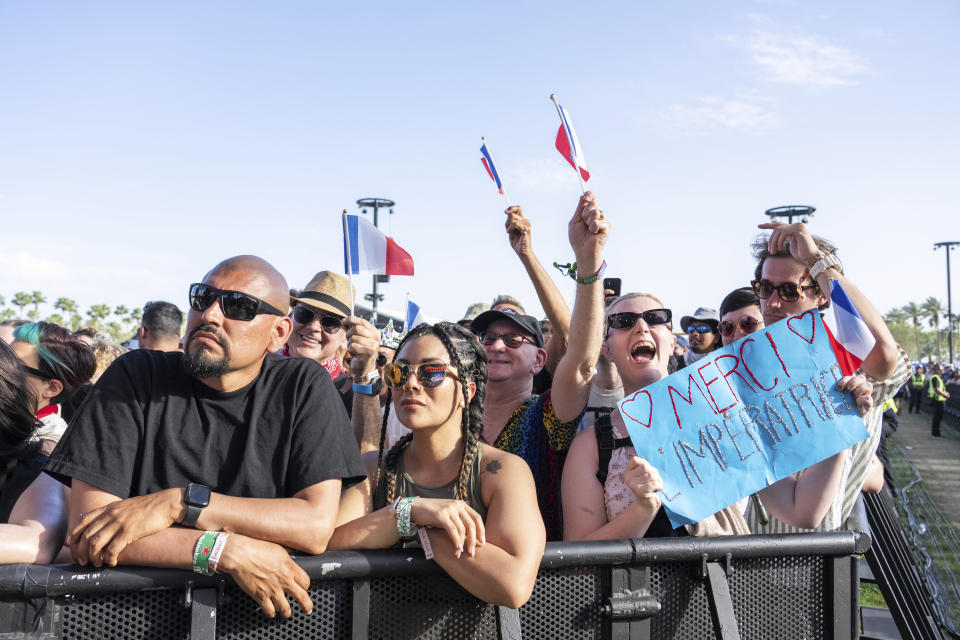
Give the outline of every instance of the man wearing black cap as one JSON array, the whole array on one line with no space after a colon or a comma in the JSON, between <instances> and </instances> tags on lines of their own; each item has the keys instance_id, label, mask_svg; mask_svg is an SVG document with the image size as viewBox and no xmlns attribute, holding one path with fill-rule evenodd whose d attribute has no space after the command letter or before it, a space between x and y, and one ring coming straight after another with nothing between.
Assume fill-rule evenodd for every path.
<instances>
[{"instance_id":1,"label":"man wearing black cap","mask_svg":"<svg viewBox=\"0 0 960 640\"><path fill-rule=\"evenodd\" d=\"M719 316L716 310L711 308L699 307L692 316L682 316L680 324L683 331L688 334L690 348L684 355L685 364L690 365L714 350L720 348L722 344L718 329L719 323Z\"/></svg>"}]
</instances>

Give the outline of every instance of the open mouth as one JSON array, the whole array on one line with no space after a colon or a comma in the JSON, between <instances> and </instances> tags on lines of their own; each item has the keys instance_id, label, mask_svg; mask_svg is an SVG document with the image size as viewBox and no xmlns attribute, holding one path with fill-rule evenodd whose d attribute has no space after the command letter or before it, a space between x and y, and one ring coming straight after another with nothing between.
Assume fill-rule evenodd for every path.
<instances>
[{"instance_id":1,"label":"open mouth","mask_svg":"<svg viewBox=\"0 0 960 640\"><path fill-rule=\"evenodd\" d=\"M656 348L654 344L650 342L640 342L633 345L630 350L630 355L631 359L637 362L648 362L653 360L656 356Z\"/></svg>"},{"instance_id":2,"label":"open mouth","mask_svg":"<svg viewBox=\"0 0 960 640\"><path fill-rule=\"evenodd\" d=\"M311 337L300 334L301 341L308 345L320 346L320 341L315 339Z\"/></svg>"}]
</instances>

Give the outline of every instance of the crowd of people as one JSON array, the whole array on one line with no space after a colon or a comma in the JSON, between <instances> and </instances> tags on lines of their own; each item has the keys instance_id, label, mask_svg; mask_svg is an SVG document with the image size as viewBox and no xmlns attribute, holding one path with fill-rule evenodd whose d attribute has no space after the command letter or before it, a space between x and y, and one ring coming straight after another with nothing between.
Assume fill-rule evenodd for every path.
<instances>
[{"instance_id":1,"label":"crowd of people","mask_svg":"<svg viewBox=\"0 0 960 640\"><path fill-rule=\"evenodd\" d=\"M93 566L144 565L228 573L268 616L291 616L293 601L310 613L309 579L290 553L320 554L329 549L421 548L465 589L485 601L518 608L531 596L545 541L682 536L745 535L759 530L750 514L763 512L784 527L837 529L849 514L859 491L877 489L875 458L884 409L905 382L913 394L917 376L871 302L849 280L832 244L811 234L804 224L767 223L752 248L757 262L751 285L735 288L716 306L704 306L679 320L683 335L674 334L674 313L654 293L605 291L603 253L611 225L589 191L578 202L568 227L576 292L572 310L533 251L531 224L518 206L506 210L506 234L537 293L547 318L538 320L510 295L472 305L460 321L418 325L405 333L353 316L349 279L331 271L318 272L302 289L290 289L284 276L260 257L239 256L222 261L189 288L186 324L178 307L165 301L146 304L137 348L128 352L96 335L83 335L46 322L19 323L0 347L0 562L72 562ZM876 340L858 372L836 383L861 414L869 438L691 525L673 528L661 501L663 482L655 464L637 456L616 402L723 347L784 318L828 306L831 281L839 281ZM949 394L937 371L920 383L940 405Z\"/></svg>"}]
</instances>

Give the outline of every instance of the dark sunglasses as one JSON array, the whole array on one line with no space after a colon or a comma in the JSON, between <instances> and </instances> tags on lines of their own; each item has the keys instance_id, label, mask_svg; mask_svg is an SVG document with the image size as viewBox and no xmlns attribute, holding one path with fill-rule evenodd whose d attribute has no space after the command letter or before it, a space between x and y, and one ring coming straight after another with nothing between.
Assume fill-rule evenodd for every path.
<instances>
[{"instance_id":1,"label":"dark sunglasses","mask_svg":"<svg viewBox=\"0 0 960 640\"><path fill-rule=\"evenodd\" d=\"M264 301L251 295L239 291L223 290L201 283L190 284L189 295L189 304L194 311L203 312L211 306L218 298L224 316L235 320L246 321L252 320L259 314L269 314L283 316L287 314Z\"/></svg>"},{"instance_id":2,"label":"dark sunglasses","mask_svg":"<svg viewBox=\"0 0 960 640\"><path fill-rule=\"evenodd\" d=\"M690 333L696 333L703 334L711 332L712 328L708 325L702 324L692 324L688 325L687 332Z\"/></svg>"},{"instance_id":3,"label":"dark sunglasses","mask_svg":"<svg viewBox=\"0 0 960 640\"><path fill-rule=\"evenodd\" d=\"M451 365L444 363L422 363L417 365L402 363L389 363L384 367L383 378L386 385L392 388L400 388L404 386L412 373L424 388L433 388L441 385L448 372L455 379L460 380L456 370Z\"/></svg>"},{"instance_id":4,"label":"dark sunglasses","mask_svg":"<svg viewBox=\"0 0 960 640\"><path fill-rule=\"evenodd\" d=\"M293 319L297 322L305 325L311 323L315 317L319 317L322 330L329 334L337 333L342 327L340 317L316 312L304 306L296 306L293 310Z\"/></svg>"},{"instance_id":5,"label":"dark sunglasses","mask_svg":"<svg viewBox=\"0 0 960 640\"><path fill-rule=\"evenodd\" d=\"M502 339L505 346L512 349L517 349L525 342L536 345L532 339L522 334L515 333L503 334L488 332L478 336L483 345L488 346L494 345L498 339Z\"/></svg>"},{"instance_id":6,"label":"dark sunglasses","mask_svg":"<svg viewBox=\"0 0 960 640\"><path fill-rule=\"evenodd\" d=\"M384 353L379 353L376 360L376 366L382 368L387 364L388 357ZM349 365L354 356L349 351L345 353L343 359L345 365Z\"/></svg>"},{"instance_id":7,"label":"dark sunglasses","mask_svg":"<svg viewBox=\"0 0 960 640\"><path fill-rule=\"evenodd\" d=\"M21 365L23 369L26 373L35 377L47 380L55 380L54 376L51 375L44 372L39 369L29 366L25 364L21 360Z\"/></svg>"},{"instance_id":8,"label":"dark sunglasses","mask_svg":"<svg viewBox=\"0 0 960 640\"><path fill-rule=\"evenodd\" d=\"M636 312L623 312L612 314L607 316L607 322L609 327L615 329L629 329L635 326L638 320L642 318L647 325L652 326L670 323L672 319L672 311L669 309L662 308L660 309L654 309L638 313Z\"/></svg>"},{"instance_id":9,"label":"dark sunglasses","mask_svg":"<svg viewBox=\"0 0 960 640\"><path fill-rule=\"evenodd\" d=\"M744 316L738 320L736 324L729 321L724 321L720 323L719 328L720 332L723 337L727 338L733 335L738 327L744 333L754 333L759 327L762 322L751 316Z\"/></svg>"},{"instance_id":10,"label":"dark sunglasses","mask_svg":"<svg viewBox=\"0 0 960 640\"><path fill-rule=\"evenodd\" d=\"M754 290L760 299L769 299L775 290L783 302L794 302L798 300L804 300L806 296L803 290L814 289L818 289L817 285L813 285L803 286L797 283L790 282L786 282L776 285L765 279L758 281L753 281L752 284Z\"/></svg>"}]
</instances>

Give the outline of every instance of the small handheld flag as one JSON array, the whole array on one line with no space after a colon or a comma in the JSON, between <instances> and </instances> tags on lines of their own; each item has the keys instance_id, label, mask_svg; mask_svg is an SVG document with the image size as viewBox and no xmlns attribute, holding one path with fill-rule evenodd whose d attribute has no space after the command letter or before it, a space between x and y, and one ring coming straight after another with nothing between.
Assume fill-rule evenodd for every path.
<instances>
[{"instance_id":1,"label":"small handheld flag","mask_svg":"<svg viewBox=\"0 0 960 640\"><path fill-rule=\"evenodd\" d=\"M577 173L581 188L585 192L585 182L589 180L590 176L582 150L568 113L559 103L554 93L549 97L555 105L561 122L556 139L555 145L557 149L571 165Z\"/></svg>"},{"instance_id":2,"label":"small handheld flag","mask_svg":"<svg viewBox=\"0 0 960 640\"><path fill-rule=\"evenodd\" d=\"M343 213L345 273L350 274L365 272L386 275L414 275L414 263L410 254L403 249L365 218L357 215Z\"/></svg>"},{"instance_id":3,"label":"small handheld flag","mask_svg":"<svg viewBox=\"0 0 960 640\"><path fill-rule=\"evenodd\" d=\"M481 161L488 174L498 187L499 193L503 195L509 207L509 199L504 189L500 178L486 144L484 136L482 139L481 151L482 155Z\"/></svg>"},{"instance_id":4,"label":"small handheld flag","mask_svg":"<svg viewBox=\"0 0 960 640\"><path fill-rule=\"evenodd\" d=\"M405 321L406 321L405 332L409 331L415 327L426 322L419 305L408 299L407 302L406 316Z\"/></svg>"},{"instance_id":5,"label":"small handheld flag","mask_svg":"<svg viewBox=\"0 0 960 640\"><path fill-rule=\"evenodd\" d=\"M830 305L823 315L823 320L832 347L837 357L843 376L853 375L874 347L876 341L872 333L838 281L830 281Z\"/></svg>"}]
</instances>

